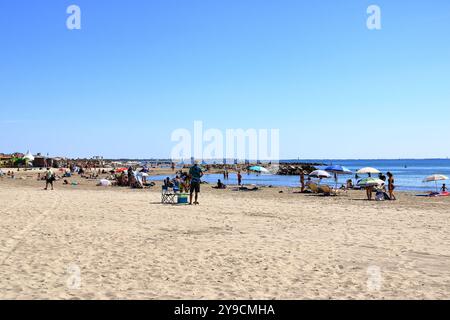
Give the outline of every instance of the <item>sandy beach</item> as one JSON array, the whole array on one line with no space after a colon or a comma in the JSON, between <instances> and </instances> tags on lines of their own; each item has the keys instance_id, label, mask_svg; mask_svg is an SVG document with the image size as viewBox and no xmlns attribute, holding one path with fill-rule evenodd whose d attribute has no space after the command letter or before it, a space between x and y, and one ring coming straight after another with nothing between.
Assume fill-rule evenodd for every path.
<instances>
[{"instance_id":1,"label":"sandy beach","mask_svg":"<svg viewBox=\"0 0 450 320\"><path fill-rule=\"evenodd\" d=\"M115 187L107 188L95 187L95 181L83 181L77 186L64 186L58 181L55 191L44 191L42 182L32 178L35 173L22 173L25 179L0 178L0 299L350 299L450 299L450 198L420 198L408 193L400 193L396 202L364 202L365 192L355 191L335 198L294 193L294 188L268 188L255 192L236 192L229 190L215 190L203 185L199 206L173 206L160 204L160 186L142 190Z\"/></svg>"}]
</instances>

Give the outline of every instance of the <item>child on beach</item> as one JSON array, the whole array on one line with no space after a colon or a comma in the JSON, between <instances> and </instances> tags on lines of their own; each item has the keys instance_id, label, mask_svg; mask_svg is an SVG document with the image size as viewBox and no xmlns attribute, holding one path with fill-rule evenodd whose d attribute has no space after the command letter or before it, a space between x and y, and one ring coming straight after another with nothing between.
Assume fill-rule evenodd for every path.
<instances>
[{"instance_id":1,"label":"child on beach","mask_svg":"<svg viewBox=\"0 0 450 320\"><path fill-rule=\"evenodd\" d=\"M242 182L242 176L239 170L237 174L238 185L241 186Z\"/></svg>"},{"instance_id":2,"label":"child on beach","mask_svg":"<svg viewBox=\"0 0 450 320\"><path fill-rule=\"evenodd\" d=\"M444 193L448 191L448 190L445 183L442 185L441 192Z\"/></svg>"}]
</instances>

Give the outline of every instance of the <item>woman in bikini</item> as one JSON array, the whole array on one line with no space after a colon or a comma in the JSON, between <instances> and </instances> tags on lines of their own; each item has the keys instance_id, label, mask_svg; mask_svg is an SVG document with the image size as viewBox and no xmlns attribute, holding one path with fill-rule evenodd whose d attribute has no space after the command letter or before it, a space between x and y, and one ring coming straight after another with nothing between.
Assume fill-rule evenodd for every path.
<instances>
[{"instance_id":1,"label":"woman in bikini","mask_svg":"<svg viewBox=\"0 0 450 320\"><path fill-rule=\"evenodd\" d=\"M387 174L388 178L388 188L389 196L391 200L396 200L396 198L394 194L395 185L394 182L394 178L392 174L393 173L388 172Z\"/></svg>"}]
</instances>

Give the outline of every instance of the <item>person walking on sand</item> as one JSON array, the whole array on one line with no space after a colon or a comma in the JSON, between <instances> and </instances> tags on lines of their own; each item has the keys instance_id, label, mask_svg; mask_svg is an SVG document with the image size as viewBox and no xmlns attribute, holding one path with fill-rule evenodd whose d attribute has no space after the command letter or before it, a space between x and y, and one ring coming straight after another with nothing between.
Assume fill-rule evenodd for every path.
<instances>
[{"instance_id":1,"label":"person walking on sand","mask_svg":"<svg viewBox=\"0 0 450 320\"><path fill-rule=\"evenodd\" d=\"M51 186L51 190L54 190L53 181L54 183L55 178L54 174L50 168L48 167L45 175L46 181L46 186L44 190L48 190L48 186L50 185Z\"/></svg>"},{"instance_id":2,"label":"person walking on sand","mask_svg":"<svg viewBox=\"0 0 450 320\"><path fill-rule=\"evenodd\" d=\"M394 178L392 173L391 172L387 172L388 180L388 189L390 200L396 200L396 198L394 194L395 184Z\"/></svg>"},{"instance_id":3,"label":"person walking on sand","mask_svg":"<svg viewBox=\"0 0 450 320\"><path fill-rule=\"evenodd\" d=\"M195 197L194 204L197 205L199 204L198 199L198 194L200 191L201 177L203 176L203 172L201 168L198 166L198 162L195 162L193 166L190 168L189 173L191 179L190 184L190 205L192 205L193 195L194 191L195 193Z\"/></svg>"}]
</instances>

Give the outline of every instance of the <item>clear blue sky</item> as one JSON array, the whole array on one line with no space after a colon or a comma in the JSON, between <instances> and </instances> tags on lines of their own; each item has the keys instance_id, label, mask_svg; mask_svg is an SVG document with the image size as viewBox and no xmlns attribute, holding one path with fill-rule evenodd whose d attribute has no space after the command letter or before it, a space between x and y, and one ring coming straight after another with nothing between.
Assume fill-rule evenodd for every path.
<instances>
[{"instance_id":1,"label":"clear blue sky","mask_svg":"<svg viewBox=\"0 0 450 320\"><path fill-rule=\"evenodd\" d=\"M170 141L171 132L178 128L192 129L194 120L202 120L206 128L230 129L239 128L280 128L281 158L373 158L450 157L450 1L446 0L374 0L319 1L283 0L114 0L0 1L0 152L27 151L73 156L138 157L168 157L174 144ZM366 8L372 4L380 5L382 12L382 31L371 31L366 28ZM71 31L66 28L66 8L73 3L81 7L83 29Z\"/></svg>"}]
</instances>

